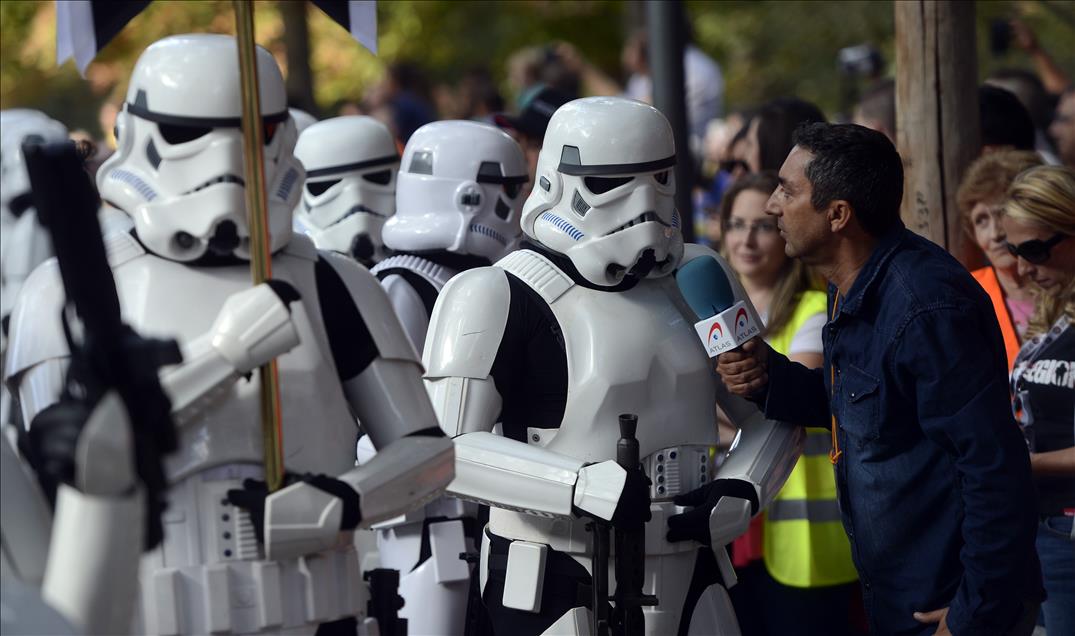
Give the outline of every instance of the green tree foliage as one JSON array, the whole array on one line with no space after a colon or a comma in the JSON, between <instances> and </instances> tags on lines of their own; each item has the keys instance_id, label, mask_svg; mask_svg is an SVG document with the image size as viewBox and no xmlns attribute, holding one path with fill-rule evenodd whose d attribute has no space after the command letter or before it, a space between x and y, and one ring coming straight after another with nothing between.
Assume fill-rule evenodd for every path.
<instances>
[{"instance_id":1,"label":"green tree foliage","mask_svg":"<svg viewBox=\"0 0 1075 636\"><path fill-rule=\"evenodd\" d=\"M505 62L510 53L524 46L544 45L560 40L573 43L584 56L614 77L620 76L620 50L625 37L645 14L638 2L527 0L495 2L437 1L418 2L397 0L378 2L380 56L371 55L311 4L308 10L315 98L324 112L341 99L357 99L383 76L385 65L400 60L416 62L428 71L432 83L454 83L469 67L486 66L501 82L506 78ZM891 66L893 58L893 19L890 1L865 2L742 1L686 3L696 43L723 64L726 79L726 99L729 108L752 106L777 95L796 94L814 101L832 114L839 108L842 83L835 56L841 47L868 42L877 46ZM191 32L233 32L230 2L219 0L183 1L157 0L113 41L90 67L83 81L71 63L55 67L55 10L53 1L4 0L0 5L0 108L29 107L42 109L72 125L97 132L97 108L106 100L117 104L123 97L126 79L139 53L150 43L166 35ZM1018 50L999 60L988 53L988 24L991 19L1021 15L1067 72L1075 74L1075 18L1071 3L995 1L978 3L980 75L1004 66L1032 68L1030 61ZM275 2L257 2L257 39L285 66L282 41L283 24Z\"/></svg>"}]
</instances>

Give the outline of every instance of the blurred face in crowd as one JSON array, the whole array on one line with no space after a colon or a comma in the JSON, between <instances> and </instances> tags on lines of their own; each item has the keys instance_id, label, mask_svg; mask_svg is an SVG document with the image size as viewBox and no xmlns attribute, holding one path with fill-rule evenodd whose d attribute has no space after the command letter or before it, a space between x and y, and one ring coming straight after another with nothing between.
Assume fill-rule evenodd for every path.
<instances>
[{"instance_id":1,"label":"blurred face in crowd","mask_svg":"<svg viewBox=\"0 0 1075 636\"><path fill-rule=\"evenodd\" d=\"M1063 163L1070 167L1075 167L1075 93L1069 92L1062 97L1058 106L1054 120L1048 131L1056 141L1057 149Z\"/></svg>"},{"instance_id":2,"label":"blurred face in crowd","mask_svg":"<svg viewBox=\"0 0 1075 636\"><path fill-rule=\"evenodd\" d=\"M976 242L993 266L1000 269L1011 269L1015 264L1015 260L1007 250L1005 230L1001 220L1003 213L1003 198L986 201L980 201L976 203L969 213L969 218Z\"/></svg>"},{"instance_id":3,"label":"blurred face in crowd","mask_svg":"<svg viewBox=\"0 0 1075 636\"><path fill-rule=\"evenodd\" d=\"M795 145L779 171L780 184L767 201L765 212L776 219L780 235L786 243L785 254L792 258L799 258L808 265L817 262L816 258L827 243L831 234L829 223L825 210L816 210L811 202L812 186L805 171L814 154Z\"/></svg>"},{"instance_id":4,"label":"blurred face in crowd","mask_svg":"<svg viewBox=\"0 0 1075 636\"><path fill-rule=\"evenodd\" d=\"M777 219L765 212L768 194L755 190L745 190L737 194L731 210L724 235L724 241L732 268L743 277L770 283L776 279L787 258L785 254L785 241L781 238L777 226Z\"/></svg>"},{"instance_id":5,"label":"blurred face in crowd","mask_svg":"<svg viewBox=\"0 0 1075 636\"><path fill-rule=\"evenodd\" d=\"M1028 262L1024 257L1016 257L1019 274L1030 279L1043 290L1048 293L1059 293L1075 274L1075 237L1066 236L1049 249L1048 258L1039 264ZM1047 241L1057 235L1054 231L1034 223L1015 219L1006 215L1001 220L1008 242L1015 247L1032 240Z\"/></svg>"}]
</instances>

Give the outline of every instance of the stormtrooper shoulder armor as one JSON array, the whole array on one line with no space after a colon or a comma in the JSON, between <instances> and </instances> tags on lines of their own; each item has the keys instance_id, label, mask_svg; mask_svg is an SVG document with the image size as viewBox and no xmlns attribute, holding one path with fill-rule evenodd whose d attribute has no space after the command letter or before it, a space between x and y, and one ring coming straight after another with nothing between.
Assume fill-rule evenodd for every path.
<instances>
[{"instance_id":1,"label":"stormtrooper shoulder armor","mask_svg":"<svg viewBox=\"0 0 1075 636\"><path fill-rule=\"evenodd\" d=\"M9 328L10 339L6 356L3 375L8 383L17 383L17 377L34 366L48 360L68 357L69 352L60 317L66 296L56 259L50 259L36 268L26 280L12 313ZM109 261L114 270L146 253L134 237L125 232L116 232L104 237Z\"/></svg>"},{"instance_id":2,"label":"stormtrooper shoulder armor","mask_svg":"<svg viewBox=\"0 0 1075 636\"><path fill-rule=\"evenodd\" d=\"M483 267L466 271L453 278L444 288L439 297L432 315L423 359L427 367L427 378L459 377L463 378L486 379L490 373L505 331L509 312L510 290L507 275L499 267ZM440 320L441 314L451 315L453 320Z\"/></svg>"}]
</instances>

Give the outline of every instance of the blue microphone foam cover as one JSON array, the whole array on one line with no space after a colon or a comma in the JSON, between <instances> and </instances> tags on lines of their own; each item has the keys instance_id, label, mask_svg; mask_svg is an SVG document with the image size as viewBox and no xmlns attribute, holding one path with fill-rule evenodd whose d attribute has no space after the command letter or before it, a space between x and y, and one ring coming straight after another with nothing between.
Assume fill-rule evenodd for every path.
<instances>
[{"instance_id":1,"label":"blue microphone foam cover","mask_svg":"<svg viewBox=\"0 0 1075 636\"><path fill-rule=\"evenodd\" d=\"M723 269L715 259L703 256L694 259L682 266L675 275L678 286L683 296L699 319L709 318L725 310L734 304L735 298L732 287Z\"/></svg>"}]
</instances>

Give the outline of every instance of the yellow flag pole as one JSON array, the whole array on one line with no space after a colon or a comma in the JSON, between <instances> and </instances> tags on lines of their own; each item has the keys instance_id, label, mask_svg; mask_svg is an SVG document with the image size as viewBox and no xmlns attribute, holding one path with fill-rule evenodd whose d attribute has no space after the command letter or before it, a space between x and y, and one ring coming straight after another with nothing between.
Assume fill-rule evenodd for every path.
<instances>
[{"instance_id":1,"label":"yellow flag pole","mask_svg":"<svg viewBox=\"0 0 1075 636\"><path fill-rule=\"evenodd\" d=\"M251 275L255 286L271 278L271 257L263 151L264 143L254 31L253 2L246 0L232 0L235 13L242 99L242 120L243 124L245 193L249 231ZM270 492L279 489L283 483L284 470L283 465L281 413L277 362L273 361L259 369L261 419L266 483Z\"/></svg>"}]
</instances>

